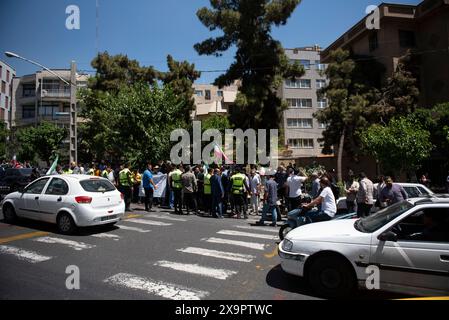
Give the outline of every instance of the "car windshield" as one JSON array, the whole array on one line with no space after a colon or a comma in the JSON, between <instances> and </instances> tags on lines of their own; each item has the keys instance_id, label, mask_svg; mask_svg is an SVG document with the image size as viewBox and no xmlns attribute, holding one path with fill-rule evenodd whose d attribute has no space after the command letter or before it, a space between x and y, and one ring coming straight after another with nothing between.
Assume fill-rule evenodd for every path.
<instances>
[{"instance_id":1,"label":"car windshield","mask_svg":"<svg viewBox=\"0 0 449 320\"><path fill-rule=\"evenodd\" d=\"M80 181L80 184L85 191L90 192L101 193L110 192L116 190L116 188L109 181L101 179L92 179L88 180Z\"/></svg>"},{"instance_id":2,"label":"car windshield","mask_svg":"<svg viewBox=\"0 0 449 320\"><path fill-rule=\"evenodd\" d=\"M382 227L395 219L405 212L414 206L408 201L404 201L399 203L395 204L368 217L359 220L355 222L355 227L358 231L366 233L372 233L376 231Z\"/></svg>"}]
</instances>

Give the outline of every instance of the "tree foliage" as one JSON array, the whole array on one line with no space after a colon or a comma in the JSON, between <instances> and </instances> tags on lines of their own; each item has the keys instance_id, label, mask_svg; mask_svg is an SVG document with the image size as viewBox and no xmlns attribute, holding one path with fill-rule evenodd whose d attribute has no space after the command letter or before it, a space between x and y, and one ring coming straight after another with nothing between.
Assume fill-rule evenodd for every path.
<instances>
[{"instance_id":1,"label":"tree foliage","mask_svg":"<svg viewBox=\"0 0 449 320\"><path fill-rule=\"evenodd\" d=\"M152 67L141 67L138 61L130 59L125 55L120 54L112 56L107 52L99 53L90 65L97 70L95 77L90 79L89 87L94 90L115 93L119 91L123 87L129 86L139 82L144 82L151 84L158 78L158 72Z\"/></svg>"},{"instance_id":2,"label":"tree foliage","mask_svg":"<svg viewBox=\"0 0 449 320\"><path fill-rule=\"evenodd\" d=\"M9 135L9 131L5 122L0 122L0 157L3 159L7 158L6 157L7 149L6 151L7 144L7 140Z\"/></svg>"},{"instance_id":3,"label":"tree foliage","mask_svg":"<svg viewBox=\"0 0 449 320\"><path fill-rule=\"evenodd\" d=\"M173 92L178 98L179 102L182 104L183 118L186 123L190 121L192 112L195 108L195 102L193 97L194 93L193 84L201 75L201 73L195 69L195 65L185 61L180 62L173 59L172 55L168 55L167 60L168 71L164 73L160 73L160 78L165 85L170 87Z\"/></svg>"},{"instance_id":4,"label":"tree foliage","mask_svg":"<svg viewBox=\"0 0 449 320\"><path fill-rule=\"evenodd\" d=\"M95 159L107 159L111 161L120 161L125 160L133 163L142 165L147 161L155 162L169 157L170 151L170 135L173 130L184 127L185 123L179 115L182 111L182 105L169 87L160 87L156 84L149 86L143 82L129 87L122 88L116 95L87 91L83 92L83 100L85 104L82 114L87 120L81 127L82 135L90 138L83 140L84 147L91 152Z\"/></svg>"},{"instance_id":5,"label":"tree foliage","mask_svg":"<svg viewBox=\"0 0 449 320\"><path fill-rule=\"evenodd\" d=\"M285 54L280 42L273 39L271 35L271 30L273 26L285 25L290 16L299 4L301 0L210 0L211 8L203 7L197 13L198 18L210 31L221 30L223 35L210 38L194 46L199 55L212 55L219 56L232 47L236 47L235 61L230 66L226 73L216 79L215 84L221 87L230 85L236 80L241 80L240 92L237 97L230 119L234 126L243 129L267 129L278 128L281 119L284 106L276 91L280 86L285 78L301 77L304 73L304 69L298 64L291 64Z\"/></svg>"},{"instance_id":6,"label":"tree foliage","mask_svg":"<svg viewBox=\"0 0 449 320\"><path fill-rule=\"evenodd\" d=\"M408 174L415 170L419 169L423 161L429 157L433 147L430 138L430 133L426 130L412 117L399 117L391 120L388 125L384 125L376 124L372 126L362 134L362 139L363 147L367 154L374 156L381 164L385 170L394 173L404 172Z\"/></svg>"},{"instance_id":7,"label":"tree foliage","mask_svg":"<svg viewBox=\"0 0 449 320\"><path fill-rule=\"evenodd\" d=\"M47 162L47 165L61 147L63 141L67 138L68 132L66 129L58 127L57 125L47 122L42 122L38 127L27 127L19 130L17 134L17 139L20 145L19 158L24 161L29 160L34 160L37 155L41 160Z\"/></svg>"}]
</instances>

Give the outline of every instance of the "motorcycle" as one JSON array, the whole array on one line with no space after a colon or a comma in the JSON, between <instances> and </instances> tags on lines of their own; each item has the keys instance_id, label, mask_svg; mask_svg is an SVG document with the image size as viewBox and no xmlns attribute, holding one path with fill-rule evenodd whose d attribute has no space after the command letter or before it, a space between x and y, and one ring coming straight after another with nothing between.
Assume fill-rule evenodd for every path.
<instances>
[{"instance_id":1,"label":"motorcycle","mask_svg":"<svg viewBox=\"0 0 449 320\"><path fill-rule=\"evenodd\" d=\"M297 228L306 225L314 222L309 218L305 217L305 214L311 211L318 211L318 208L313 208L311 209L302 207L303 204L311 203L312 199L308 196L306 196L301 199L301 208L296 209L288 213L288 218L285 224L280 228L279 233L279 237L281 241L284 240L288 233ZM348 214L335 216L332 220L357 219L357 213L350 213Z\"/></svg>"}]
</instances>

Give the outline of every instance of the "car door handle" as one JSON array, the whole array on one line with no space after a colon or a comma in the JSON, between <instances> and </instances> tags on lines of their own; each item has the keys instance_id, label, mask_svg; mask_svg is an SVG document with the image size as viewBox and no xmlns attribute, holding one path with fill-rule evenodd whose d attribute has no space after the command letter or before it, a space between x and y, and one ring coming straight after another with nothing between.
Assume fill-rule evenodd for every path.
<instances>
[{"instance_id":1,"label":"car door handle","mask_svg":"<svg viewBox=\"0 0 449 320\"><path fill-rule=\"evenodd\" d=\"M39 197L35 197L35 200L39 200Z\"/></svg>"},{"instance_id":2,"label":"car door handle","mask_svg":"<svg viewBox=\"0 0 449 320\"><path fill-rule=\"evenodd\" d=\"M62 201L62 197L59 197L57 200L57 202L61 202Z\"/></svg>"},{"instance_id":3,"label":"car door handle","mask_svg":"<svg viewBox=\"0 0 449 320\"><path fill-rule=\"evenodd\" d=\"M441 260L445 262L449 262L449 256L447 255L443 255L439 257L441 258Z\"/></svg>"}]
</instances>

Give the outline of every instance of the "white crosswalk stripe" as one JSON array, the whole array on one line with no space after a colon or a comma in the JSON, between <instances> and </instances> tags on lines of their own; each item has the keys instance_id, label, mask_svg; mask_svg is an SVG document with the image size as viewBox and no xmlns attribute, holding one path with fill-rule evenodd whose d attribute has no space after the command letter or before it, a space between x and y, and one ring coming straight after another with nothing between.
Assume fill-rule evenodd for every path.
<instances>
[{"instance_id":1,"label":"white crosswalk stripe","mask_svg":"<svg viewBox=\"0 0 449 320\"><path fill-rule=\"evenodd\" d=\"M224 269L220 269L201 266L197 264L187 264L174 262L164 261L157 261L154 265L174 270L207 277L221 280L225 280L234 275L239 272Z\"/></svg>"},{"instance_id":2,"label":"white crosswalk stripe","mask_svg":"<svg viewBox=\"0 0 449 320\"><path fill-rule=\"evenodd\" d=\"M129 231L133 231L141 233L148 233L152 231L150 230L142 229L140 228L127 226L123 225L121 225L117 226L121 229Z\"/></svg>"},{"instance_id":3,"label":"white crosswalk stripe","mask_svg":"<svg viewBox=\"0 0 449 320\"><path fill-rule=\"evenodd\" d=\"M33 241L50 244L59 244L67 246L77 251L81 251L87 249L91 249L96 247L95 245L87 244L86 243L69 240L59 238L49 237L43 237L39 238L33 239Z\"/></svg>"},{"instance_id":4,"label":"white crosswalk stripe","mask_svg":"<svg viewBox=\"0 0 449 320\"><path fill-rule=\"evenodd\" d=\"M130 222L140 224L156 226L169 226L173 225L171 223L167 223L156 221L149 220L143 219L130 219L125 221Z\"/></svg>"},{"instance_id":5,"label":"white crosswalk stripe","mask_svg":"<svg viewBox=\"0 0 449 320\"><path fill-rule=\"evenodd\" d=\"M279 231L278 229L269 227L262 227L244 226L235 226L236 228L241 229L249 230L260 231L274 233L278 233Z\"/></svg>"},{"instance_id":6,"label":"white crosswalk stripe","mask_svg":"<svg viewBox=\"0 0 449 320\"><path fill-rule=\"evenodd\" d=\"M189 248L178 249L176 250L180 252L193 254L211 257L228 260L242 262L249 262L253 261L256 257L251 255L247 255L238 253L227 252L212 250L201 248L191 247L187 247Z\"/></svg>"},{"instance_id":7,"label":"white crosswalk stripe","mask_svg":"<svg viewBox=\"0 0 449 320\"><path fill-rule=\"evenodd\" d=\"M163 298L174 300L202 300L210 294L206 291L202 291L188 288L169 283L165 283L160 281L156 281L151 279L125 273L121 273L104 280L104 282L113 285L146 292Z\"/></svg>"},{"instance_id":8,"label":"white crosswalk stripe","mask_svg":"<svg viewBox=\"0 0 449 320\"><path fill-rule=\"evenodd\" d=\"M245 237L249 237L261 239L272 240L277 240L278 238L279 237L265 234L261 234L244 232L229 230L222 230L216 233L222 235L234 236Z\"/></svg>"},{"instance_id":9,"label":"white crosswalk stripe","mask_svg":"<svg viewBox=\"0 0 449 320\"><path fill-rule=\"evenodd\" d=\"M201 239L203 240L201 241L205 241L209 243L221 244L237 246L248 248L261 251L265 250L265 244L260 243L248 242L232 240L212 237L212 238Z\"/></svg>"},{"instance_id":10,"label":"white crosswalk stripe","mask_svg":"<svg viewBox=\"0 0 449 320\"><path fill-rule=\"evenodd\" d=\"M111 239L115 241L118 241L122 238L119 236L114 234L102 233L100 234L96 234L92 235L92 237L104 239Z\"/></svg>"},{"instance_id":11,"label":"white crosswalk stripe","mask_svg":"<svg viewBox=\"0 0 449 320\"><path fill-rule=\"evenodd\" d=\"M46 256L41 255L35 252L26 250L11 246L6 246L0 245L0 253L5 254L12 255L16 257L20 260L35 263L43 262L52 259L52 257Z\"/></svg>"},{"instance_id":12,"label":"white crosswalk stripe","mask_svg":"<svg viewBox=\"0 0 449 320\"><path fill-rule=\"evenodd\" d=\"M172 217L168 216L160 215L147 215L144 217L159 219L170 221L184 222L188 222L187 221L186 219Z\"/></svg>"}]
</instances>

